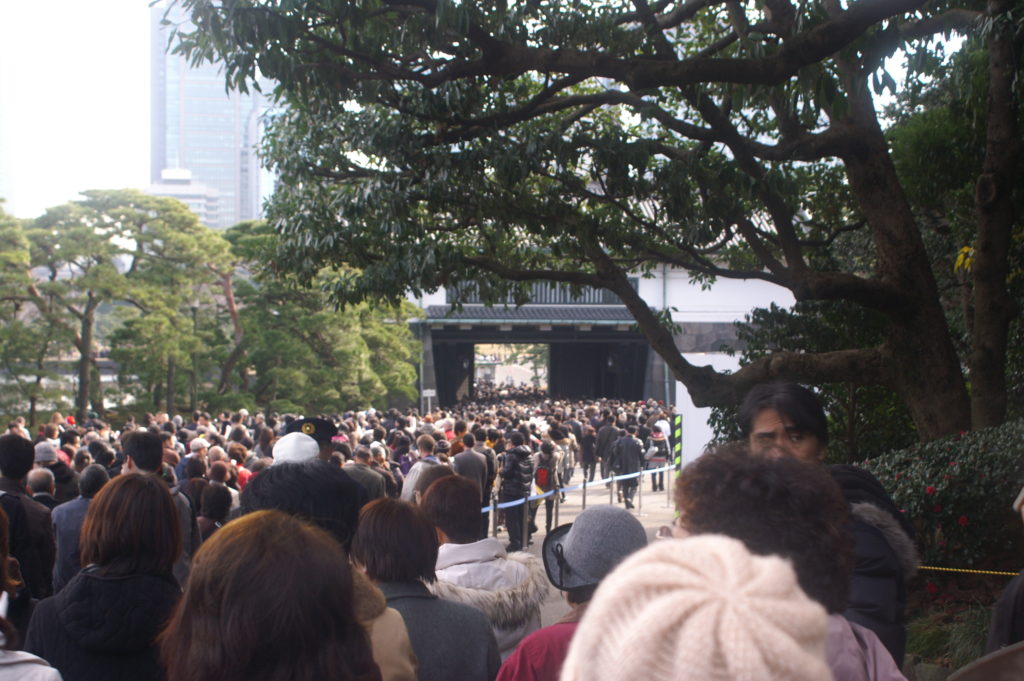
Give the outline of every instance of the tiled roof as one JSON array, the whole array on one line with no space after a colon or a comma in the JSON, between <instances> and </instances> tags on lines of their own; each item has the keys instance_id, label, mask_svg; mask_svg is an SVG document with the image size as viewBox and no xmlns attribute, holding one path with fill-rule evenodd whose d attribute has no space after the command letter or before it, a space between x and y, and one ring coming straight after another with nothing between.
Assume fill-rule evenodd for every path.
<instances>
[{"instance_id":1,"label":"tiled roof","mask_svg":"<svg viewBox=\"0 0 1024 681\"><path fill-rule=\"evenodd\" d=\"M454 322L480 321L513 323L517 322L588 323L635 323L626 306L599 306L593 305L571 306L549 306L527 305L519 308L498 306L490 307L475 305L465 305L461 311L452 312L449 305L436 305L426 307L427 319L432 320L450 320Z\"/></svg>"}]
</instances>

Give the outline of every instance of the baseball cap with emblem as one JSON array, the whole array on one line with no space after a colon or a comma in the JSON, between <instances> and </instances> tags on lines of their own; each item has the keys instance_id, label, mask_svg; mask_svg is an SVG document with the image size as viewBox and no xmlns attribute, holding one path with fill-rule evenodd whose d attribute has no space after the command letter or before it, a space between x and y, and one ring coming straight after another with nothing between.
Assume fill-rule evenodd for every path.
<instances>
[{"instance_id":1,"label":"baseball cap with emblem","mask_svg":"<svg viewBox=\"0 0 1024 681\"><path fill-rule=\"evenodd\" d=\"M334 436L338 434L338 429L333 422L326 419L318 418L303 418L291 422L286 429L286 433L302 433L313 438L321 446L329 444Z\"/></svg>"}]
</instances>

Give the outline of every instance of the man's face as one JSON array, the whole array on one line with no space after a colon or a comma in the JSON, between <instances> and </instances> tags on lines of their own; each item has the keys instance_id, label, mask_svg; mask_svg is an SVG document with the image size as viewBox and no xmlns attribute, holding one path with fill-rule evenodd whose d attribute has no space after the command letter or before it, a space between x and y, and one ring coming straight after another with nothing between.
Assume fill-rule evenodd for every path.
<instances>
[{"instance_id":1,"label":"man's face","mask_svg":"<svg viewBox=\"0 0 1024 681\"><path fill-rule=\"evenodd\" d=\"M791 457L806 463L819 464L823 462L825 448L817 436L796 426L789 417L772 409L763 409L754 418L748 443L752 453L772 458Z\"/></svg>"}]
</instances>

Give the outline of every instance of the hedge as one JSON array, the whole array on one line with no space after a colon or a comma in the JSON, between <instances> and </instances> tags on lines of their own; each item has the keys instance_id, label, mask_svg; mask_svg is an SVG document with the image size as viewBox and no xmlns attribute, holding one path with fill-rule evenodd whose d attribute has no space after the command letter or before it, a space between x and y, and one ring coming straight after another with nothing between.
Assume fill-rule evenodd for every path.
<instances>
[{"instance_id":1,"label":"hedge","mask_svg":"<svg viewBox=\"0 0 1024 681\"><path fill-rule=\"evenodd\" d=\"M1016 420L998 427L975 431L886 453L859 464L874 474L889 492L901 510L909 515L917 533L918 544L924 565L958 568L982 568L1017 571L1024 567L1024 530L1020 515L1013 512L1010 506L1024 483L1024 420Z\"/></svg>"}]
</instances>

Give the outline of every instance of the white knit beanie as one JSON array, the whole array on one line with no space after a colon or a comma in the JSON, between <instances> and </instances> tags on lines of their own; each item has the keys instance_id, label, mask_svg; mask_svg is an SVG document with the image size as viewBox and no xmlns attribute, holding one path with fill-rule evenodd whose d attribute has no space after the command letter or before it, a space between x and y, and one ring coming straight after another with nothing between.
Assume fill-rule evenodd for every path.
<instances>
[{"instance_id":1,"label":"white knit beanie","mask_svg":"<svg viewBox=\"0 0 1024 681\"><path fill-rule=\"evenodd\" d=\"M831 681L833 677L825 658L826 610L803 593L788 561L775 556L752 556L740 541L719 535L701 535L685 539L660 541L632 555L602 581L574 637L561 673L561 681L720 681Z\"/></svg>"}]
</instances>

